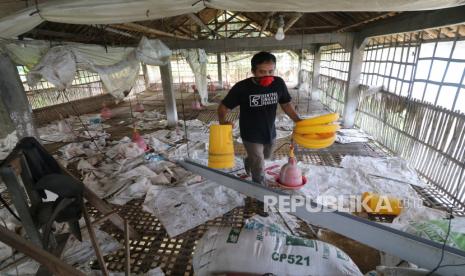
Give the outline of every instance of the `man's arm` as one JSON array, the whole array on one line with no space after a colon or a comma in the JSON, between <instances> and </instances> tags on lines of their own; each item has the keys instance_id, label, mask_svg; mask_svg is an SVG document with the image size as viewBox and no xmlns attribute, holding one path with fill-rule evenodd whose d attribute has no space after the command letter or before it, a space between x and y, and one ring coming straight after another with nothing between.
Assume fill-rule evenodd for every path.
<instances>
[{"instance_id":1,"label":"man's arm","mask_svg":"<svg viewBox=\"0 0 465 276\"><path fill-rule=\"evenodd\" d=\"M220 103L220 104L217 111L218 115L219 123L222 124L229 124L233 125L233 122L230 122L226 121L226 114L231 110L227 108L224 104Z\"/></svg>"},{"instance_id":2,"label":"man's arm","mask_svg":"<svg viewBox=\"0 0 465 276\"><path fill-rule=\"evenodd\" d=\"M281 107L286 114L295 122L301 121L300 117L298 115L294 109L291 103L292 102L287 102L289 103L281 104L280 105Z\"/></svg>"}]
</instances>

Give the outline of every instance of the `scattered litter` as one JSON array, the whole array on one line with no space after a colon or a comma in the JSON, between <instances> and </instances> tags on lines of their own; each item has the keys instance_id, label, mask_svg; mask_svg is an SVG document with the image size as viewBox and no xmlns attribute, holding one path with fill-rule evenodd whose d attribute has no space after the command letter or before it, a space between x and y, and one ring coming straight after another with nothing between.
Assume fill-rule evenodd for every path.
<instances>
[{"instance_id":1,"label":"scattered litter","mask_svg":"<svg viewBox=\"0 0 465 276\"><path fill-rule=\"evenodd\" d=\"M406 161L398 157L390 157L380 158L360 156L345 156L341 162L341 166L345 168L351 168L359 170L376 177L395 180L407 184L411 184L424 187L425 183L421 181L416 172Z\"/></svg>"},{"instance_id":2,"label":"scattered litter","mask_svg":"<svg viewBox=\"0 0 465 276\"><path fill-rule=\"evenodd\" d=\"M87 229L83 229L82 234L82 243L78 240L71 234L66 244L62 254L62 260L66 263L73 265L77 265L82 264L96 258L95 251L92 245ZM123 246L118 242L110 235L98 229L94 228L96 239L99 245L101 252L103 256L114 252Z\"/></svg>"},{"instance_id":3,"label":"scattered litter","mask_svg":"<svg viewBox=\"0 0 465 276\"><path fill-rule=\"evenodd\" d=\"M40 264L34 261L29 259L29 260L25 262L20 264L16 267L14 267L10 270L5 272L2 272L2 275L7 276L15 276L19 275L24 276L32 276L36 275L39 268L40 268Z\"/></svg>"},{"instance_id":4,"label":"scattered litter","mask_svg":"<svg viewBox=\"0 0 465 276\"><path fill-rule=\"evenodd\" d=\"M110 203L119 205L123 205L129 201L133 199L142 198L146 194L148 190L152 185L152 183L150 179L146 178L140 178L134 183L130 184L127 188L122 190L111 198L109 201Z\"/></svg>"},{"instance_id":5,"label":"scattered litter","mask_svg":"<svg viewBox=\"0 0 465 276\"><path fill-rule=\"evenodd\" d=\"M359 129L341 129L337 131L336 140L336 142L341 144L354 143L359 143L368 142L368 141L373 138L361 130Z\"/></svg>"},{"instance_id":6,"label":"scattered litter","mask_svg":"<svg viewBox=\"0 0 465 276\"><path fill-rule=\"evenodd\" d=\"M204 181L199 183L186 186L166 187L162 186L154 186L150 188L146 196L143 206L144 210L153 214L160 220L170 237L174 237L208 221L224 214L237 207L244 205L244 197L236 191L227 188L210 181Z\"/></svg>"}]
</instances>

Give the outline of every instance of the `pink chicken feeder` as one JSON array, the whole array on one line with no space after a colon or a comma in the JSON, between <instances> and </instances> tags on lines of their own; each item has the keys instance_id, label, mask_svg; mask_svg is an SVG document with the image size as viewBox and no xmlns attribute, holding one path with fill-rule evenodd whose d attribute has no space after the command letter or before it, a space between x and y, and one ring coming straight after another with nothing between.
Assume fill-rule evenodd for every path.
<instances>
[{"instance_id":1,"label":"pink chicken feeder","mask_svg":"<svg viewBox=\"0 0 465 276\"><path fill-rule=\"evenodd\" d=\"M146 144L144 139L143 138L137 130L138 129L134 129L134 131L132 137L132 142L133 142L138 145L139 148L145 151L149 150L148 149L147 144Z\"/></svg>"},{"instance_id":2,"label":"pink chicken feeder","mask_svg":"<svg viewBox=\"0 0 465 276\"><path fill-rule=\"evenodd\" d=\"M111 118L112 117L112 113L111 109L106 106L106 104L103 104L103 106L101 110L101 113L100 114L102 119L107 120Z\"/></svg>"},{"instance_id":3,"label":"pink chicken feeder","mask_svg":"<svg viewBox=\"0 0 465 276\"><path fill-rule=\"evenodd\" d=\"M282 187L286 189L295 189L293 190L299 189L305 185L308 180L302 175L302 171L300 169L297 165L297 161L294 155L293 147L291 144L288 162L281 168L279 176L276 180L278 184Z\"/></svg>"}]
</instances>

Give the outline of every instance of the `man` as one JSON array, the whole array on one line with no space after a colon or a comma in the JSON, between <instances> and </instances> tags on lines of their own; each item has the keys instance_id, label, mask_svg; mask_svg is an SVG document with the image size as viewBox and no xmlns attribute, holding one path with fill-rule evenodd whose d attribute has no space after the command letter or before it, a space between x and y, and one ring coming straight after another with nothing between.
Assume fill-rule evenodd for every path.
<instances>
[{"instance_id":1,"label":"man","mask_svg":"<svg viewBox=\"0 0 465 276\"><path fill-rule=\"evenodd\" d=\"M253 77L240 81L234 85L218 107L218 115L220 124L234 124L225 120L228 112L237 106L240 106L240 116L239 121L241 137L245 148L247 152L247 156L244 160L244 164L247 174L252 174L252 181L265 185L264 166L264 159L270 158L272 154L276 136L275 123L276 113L278 102L283 110L294 122L301 121L291 104L291 99L285 83L282 78L273 76L276 68L276 58L273 54L266 52L259 52L252 57L251 64Z\"/></svg>"}]
</instances>

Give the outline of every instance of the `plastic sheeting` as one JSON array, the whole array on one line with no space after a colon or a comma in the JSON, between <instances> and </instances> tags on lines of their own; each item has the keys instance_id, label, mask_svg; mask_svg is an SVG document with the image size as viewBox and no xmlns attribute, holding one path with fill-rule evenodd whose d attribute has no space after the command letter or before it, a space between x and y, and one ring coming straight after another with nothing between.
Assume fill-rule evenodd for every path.
<instances>
[{"instance_id":1,"label":"plastic sheeting","mask_svg":"<svg viewBox=\"0 0 465 276\"><path fill-rule=\"evenodd\" d=\"M8 134L5 138L1 139L0 140L0 161L6 158L8 155L13 149L18 141L17 134L16 136L16 131L11 132L13 133Z\"/></svg>"},{"instance_id":2,"label":"plastic sheeting","mask_svg":"<svg viewBox=\"0 0 465 276\"><path fill-rule=\"evenodd\" d=\"M425 183L420 180L416 171L404 160L398 157L392 157L380 158L357 156L345 156L341 162L341 166L345 168L350 168L359 170L371 176L396 181L400 183L418 185L416 186L424 187Z\"/></svg>"},{"instance_id":3,"label":"plastic sheeting","mask_svg":"<svg viewBox=\"0 0 465 276\"><path fill-rule=\"evenodd\" d=\"M100 62L95 57L100 55L100 60L105 59L106 53L98 51L91 55L88 50L84 51L71 45L52 47L41 59L38 64L34 66L27 76L29 86L34 86L39 80L43 78L54 85L59 89L66 89L71 85L78 68L98 73L107 91L116 98L120 99L125 97L132 88L137 78L140 67L140 62L152 65L163 65L168 62L172 51L159 40L149 40L143 36L137 48L133 49L127 54L125 48L121 49L122 58L115 63L111 64L107 62ZM19 64L31 64L33 60L20 60ZM12 53L15 59L21 59L21 55L17 55L17 51ZM33 48L32 51L38 51ZM10 47L5 49L11 49L11 45Z\"/></svg>"},{"instance_id":4,"label":"plastic sheeting","mask_svg":"<svg viewBox=\"0 0 465 276\"><path fill-rule=\"evenodd\" d=\"M174 4L173 0L139 0L135 1L117 0L63 0L59 1L51 1L39 4L37 9L34 5L0 20L0 37L11 38L27 32L45 21L76 24L114 24L156 19L197 12L207 7L223 10L257 12L285 11L292 12L357 11L406 11L444 8L462 5L464 1L450 0L395 0L391 1L373 0L367 0L347 1L343 0L323 1L315 1L297 0L288 2L279 0L270 0L265 3L261 1L235 0L217 0L203 1L177 0Z\"/></svg>"},{"instance_id":5,"label":"plastic sheeting","mask_svg":"<svg viewBox=\"0 0 465 276\"><path fill-rule=\"evenodd\" d=\"M208 105L208 91L207 72L207 68L208 58L205 50L201 49L190 49L188 50L181 50L182 55L185 57L188 63L194 74L195 79L196 87L200 95L202 105Z\"/></svg>"},{"instance_id":6,"label":"plastic sheeting","mask_svg":"<svg viewBox=\"0 0 465 276\"><path fill-rule=\"evenodd\" d=\"M244 197L235 191L210 181L204 181L196 184L171 187L155 186L150 189L147 195L143 205L144 210L153 214L161 221L169 236L174 237L186 231L224 214L236 207L244 206Z\"/></svg>"}]
</instances>

